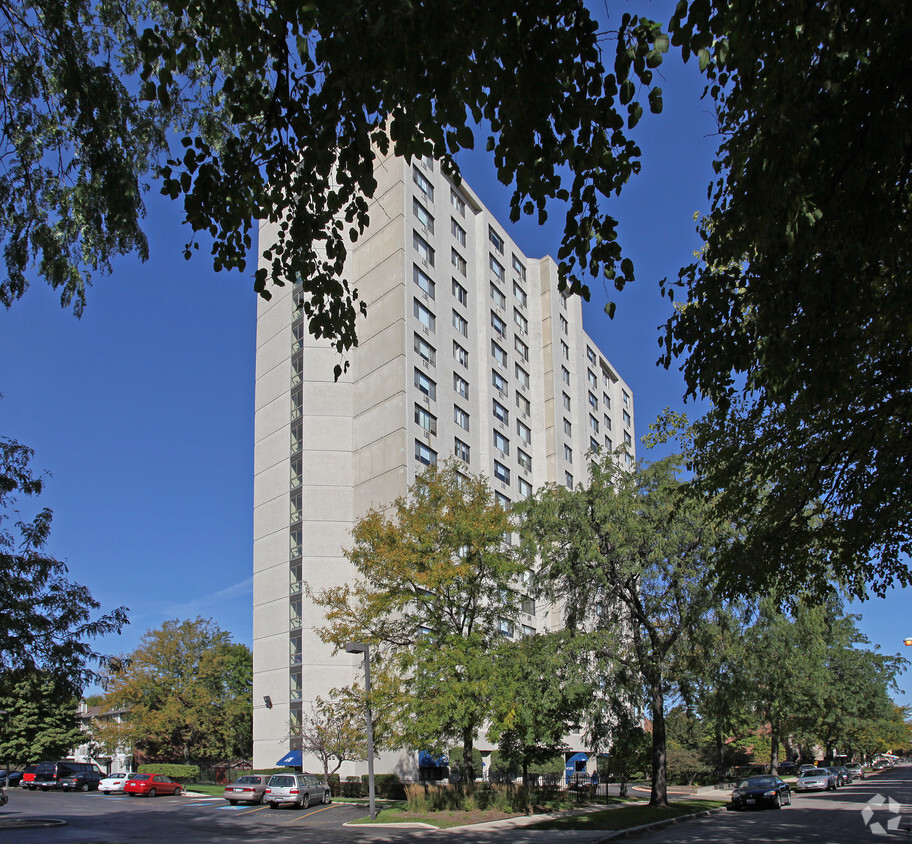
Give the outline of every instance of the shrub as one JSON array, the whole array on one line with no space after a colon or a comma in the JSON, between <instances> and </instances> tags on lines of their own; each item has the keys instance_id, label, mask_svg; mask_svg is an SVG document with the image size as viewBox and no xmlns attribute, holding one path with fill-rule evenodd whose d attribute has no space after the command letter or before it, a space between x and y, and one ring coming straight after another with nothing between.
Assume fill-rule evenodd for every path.
<instances>
[{"instance_id":1,"label":"shrub","mask_svg":"<svg viewBox=\"0 0 912 844\"><path fill-rule=\"evenodd\" d=\"M198 778L200 770L198 765L187 765L167 763L152 763L140 765L138 769L139 773L157 774L167 776L174 780L181 781L194 780Z\"/></svg>"},{"instance_id":2,"label":"shrub","mask_svg":"<svg viewBox=\"0 0 912 844\"><path fill-rule=\"evenodd\" d=\"M397 775L391 773L389 774L377 774L374 779L376 796L386 799L399 800L406 800L404 787ZM368 774L361 777L363 789L362 794L369 794Z\"/></svg>"}]
</instances>

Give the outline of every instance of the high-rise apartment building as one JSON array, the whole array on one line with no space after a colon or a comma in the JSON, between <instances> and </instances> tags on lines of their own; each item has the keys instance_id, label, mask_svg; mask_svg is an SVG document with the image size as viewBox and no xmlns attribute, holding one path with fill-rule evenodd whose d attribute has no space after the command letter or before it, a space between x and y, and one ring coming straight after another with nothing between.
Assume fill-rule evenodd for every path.
<instances>
[{"instance_id":1,"label":"high-rise apartment building","mask_svg":"<svg viewBox=\"0 0 912 844\"><path fill-rule=\"evenodd\" d=\"M626 445L633 456L633 394L583 329L580 300L559 294L556 262L525 256L465 182L455 187L431 159L410 162L391 156L378 160L370 227L349 255L348 276L368 305L368 317L358 325L359 347L351 352L349 370L335 383L332 371L340 356L326 342L309 337L292 288L280 289L258 309L256 373L254 555L254 766L267 768L301 745L294 733L316 697L351 683L362 665L360 655L332 654L313 631L323 623L322 612L307 601L304 584L318 590L350 580L354 571L342 554L355 521L371 507L383 507L402 495L426 465L451 456L464 462L468 472L487 475L498 499L508 506L548 482L572 485L587 481L588 451ZM501 631L517 637L561 624L556 610L526 601L520 629ZM268 243L272 232L264 225L260 239Z\"/></svg>"}]
</instances>

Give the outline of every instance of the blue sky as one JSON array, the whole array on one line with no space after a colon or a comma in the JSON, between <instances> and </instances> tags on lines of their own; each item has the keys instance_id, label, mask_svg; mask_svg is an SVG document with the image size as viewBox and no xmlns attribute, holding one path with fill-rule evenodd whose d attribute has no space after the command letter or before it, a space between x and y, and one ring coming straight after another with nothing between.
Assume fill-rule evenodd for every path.
<instances>
[{"instance_id":1,"label":"blue sky","mask_svg":"<svg viewBox=\"0 0 912 844\"><path fill-rule=\"evenodd\" d=\"M249 274L214 274L203 253L186 263L181 254L188 232L181 228L177 206L150 193L148 226L151 257L145 265L131 258L116 261L113 276L96 278L82 320L60 309L56 295L42 282L35 282L22 301L0 314L0 431L36 449L34 467L49 474L41 504L55 511L50 552L67 561L72 578L88 586L105 609L127 605L131 622L122 635L99 643L106 652L124 653L136 647L143 632L173 618L211 617L239 641L251 644L253 388L256 303ZM662 67L665 109L661 116L646 115L635 133L643 149L643 170L613 203L625 252L635 261L637 281L615 297L619 307L613 321L604 316L605 291L595 286L585 312L587 329L633 389L638 437L665 406L682 408L683 382L678 372L656 368L658 328L670 307L658 294L658 280L676 275L698 247L693 214L708 209L706 194L716 140L710 104L698 99L702 86L692 64L683 68L673 58ZM903 651L902 637L912 635L912 590L903 590L852 608L863 615L862 630L887 653ZM495 180L491 163L482 153L462 159L465 177L491 210L506 222L509 193ZM558 210L543 229L526 219L509 231L529 256L557 252L564 214ZM897 699L912 706L912 672L905 672Z\"/></svg>"}]
</instances>

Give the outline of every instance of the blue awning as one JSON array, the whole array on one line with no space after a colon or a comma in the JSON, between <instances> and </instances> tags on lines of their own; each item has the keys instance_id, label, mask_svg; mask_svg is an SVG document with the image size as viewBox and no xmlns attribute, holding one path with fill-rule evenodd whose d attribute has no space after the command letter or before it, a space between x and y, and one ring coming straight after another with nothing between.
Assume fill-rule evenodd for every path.
<instances>
[{"instance_id":1,"label":"blue awning","mask_svg":"<svg viewBox=\"0 0 912 844\"><path fill-rule=\"evenodd\" d=\"M302 751L298 750L291 751L284 756L276 763L276 767L303 767L303 756Z\"/></svg>"},{"instance_id":2,"label":"blue awning","mask_svg":"<svg viewBox=\"0 0 912 844\"><path fill-rule=\"evenodd\" d=\"M436 756L427 751L419 751L418 756L418 761L419 767L448 767L449 763L446 755Z\"/></svg>"}]
</instances>

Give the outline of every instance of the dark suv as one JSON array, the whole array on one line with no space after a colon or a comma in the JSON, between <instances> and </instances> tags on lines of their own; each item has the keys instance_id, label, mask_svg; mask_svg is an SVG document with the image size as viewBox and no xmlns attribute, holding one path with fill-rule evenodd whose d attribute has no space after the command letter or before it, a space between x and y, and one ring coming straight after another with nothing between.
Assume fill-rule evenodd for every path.
<instances>
[{"instance_id":1,"label":"dark suv","mask_svg":"<svg viewBox=\"0 0 912 844\"><path fill-rule=\"evenodd\" d=\"M75 773L59 780L59 787L64 791L76 790L86 792L90 790L97 789L100 781L105 776L98 771L89 770Z\"/></svg>"},{"instance_id":2,"label":"dark suv","mask_svg":"<svg viewBox=\"0 0 912 844\"><path fill-rule=\"evenodd\" d=\"M31 787L40 788L45 791L60 788L62 780L73 777L80 773L90 772L101 773L96 765L89 763L83 763L65 760L54 762L40 762L36 768L34 781Z\"/></svg>"}]
</instances>

